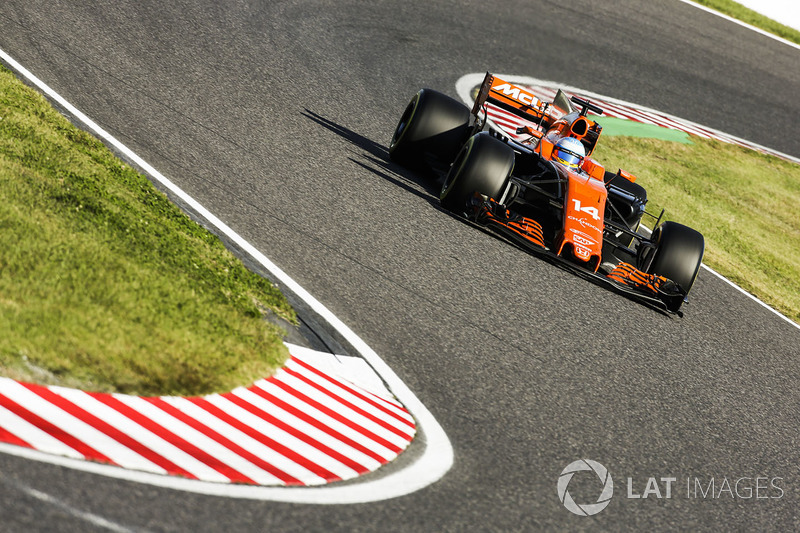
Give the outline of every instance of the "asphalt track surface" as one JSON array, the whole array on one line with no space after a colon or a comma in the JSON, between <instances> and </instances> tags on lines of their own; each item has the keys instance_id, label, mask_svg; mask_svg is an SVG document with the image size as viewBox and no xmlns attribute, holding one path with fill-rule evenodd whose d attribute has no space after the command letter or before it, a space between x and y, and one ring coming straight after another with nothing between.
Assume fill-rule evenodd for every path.
<instances>
[{"instance_id":1,"label":"asphalt track surface","mask_svg":"<svg viewBox=\"0 0 800 533\"><path fill-rule=\"evenodd\" d=\"M340 317L383 357L443 425L455 448L455 465L442 481L409 496L376 503L341 506L314 506L213 498L134 484L0 454L0 530L83 531L121 527L159 531L238 530L391 530L408 531L661 528L798 529L799 331L702 270L684 319L666 317L531 257L439 210L434 185L388 162L386 146L403 105L419 87L428 86L455 95L454 82L463 74L488 70L554 80L664 111L800 157L796 123L800 113L800 57L797 50L674 0L450 2L195 2L5 0L0 8L0 47L239 232ZM558 501L556 482L565 465L584 457L603 463L615 478L616 492L608 508L591 518L572 516ZM685 498L685 477L703 478L781 477L783 498ZM684 490L670 499L626 499L626 477L640 494L650 477L677 477ZM600 486L577 482L569 488L576 500L596 498Z\"/></svg>"}]
</instances>

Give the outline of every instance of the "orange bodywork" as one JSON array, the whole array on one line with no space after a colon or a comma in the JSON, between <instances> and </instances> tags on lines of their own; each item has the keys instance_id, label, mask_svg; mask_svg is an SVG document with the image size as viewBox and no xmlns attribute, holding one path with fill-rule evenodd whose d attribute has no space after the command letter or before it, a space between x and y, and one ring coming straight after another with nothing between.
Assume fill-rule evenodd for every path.
<instances>
[{"instance_id":1,"label":"orange bodywork","mask_svg":"<svg viewBox=\"0 0 800 533\"><path fill-rule=\"evenodd\" d=\"M564 200L563 226L554 243L558 255L568 252L581 261L588 263L594 271L598 271L602 258L602 250L605 206L608 194L603 180L605 171L603 166L589 158L585 158L580 169L571 169L556 162L567 182L566 194ZM554 145L553 140L561 137L551 131L547 136L539 141L535 151L544 159L552 161Z\"/></svg>"},{"instance_id":2,"label":"orange bodywork","mask_svg":"<svg viewBox=\"0 0 800 533\"><path fill-rule=\"evenodd\" d=\"M633 266L625 262L621 262L606 276L619 283L637 288L656 295L668 281L665 277L654 274L648 274L637 269Z\"/></svg>"},{"instance_id":3,"label":"orange bodywork","mask_svg":"<svg viewBox=\"0 0 800 533\"><path fill-rule=\"evenodd\" d=\"M554 143L547 138L542 138L539 142L537 146L537 150L541 157L547 160L551 160L554 147Z\"/></svg>"},{"instance_id":4,"label":"orange bodywork","mask_svg":"<svg viewBox=\"0 0 800 533\"><path fill-rule=\"evenodd\" d=\"M570 254L596 272L602 262L602 253L605 210L608 192L605 183L605 168L590 157L599 138L602 127L586 115L586 109L580 112L564 108L564 106L543 102L528 89L508 82L488 72L476 96L473 113L477 115L488 104L500 107L534 123L539 131L530 126L524 126L517 129L517 134L525 133L531 136L523 145L531 145L540 158L554 162L560 176L566 183L563 211L563 226L556 236L553 247L558 255ZM579 168L571 168L553 160L554 145L563 137L573 137L581 141L585 148L586 155ZM529 220L524 218L524 229L506 220L500 220L490 216L491 221L500 224L531 241L540 241L528 232ZM632 182L636 180L635 176L619 170L619 176Z\"/></svg>"},{"instance_id":5,"label":"orange bodywork","mask_svg":"<svg viewBox=\"0 0 800 533\"><path fill-rule=\"evenodd\" d=\"M546 127L561 115L527 89L519 86L487 73L471 111L476 117L487 102L505 109L519 116L524 116L526 119Z\"/></svg>"},{"instance_id":6,"label":"orange bodywork","mask_svg":"<svg viewBox=\"0 0 800 533\"><path fill-rule=\"evenodd\" d=\"M605 168L592 159L587 157L584 160L581 168L592 177L598 180L602 181L604 180ZM634 178L629 181L635 181L635 176Z\"/></svg>"},{"instance_id":7,"label":"orange bodywork","mask_svg":"<svg viewBox=\"0 0 800 533\"><path fill-rule=\"evenodd\" d=\"M521 238L529 243L542 248L546 248L545 244L542 227L538 222L530 218L521 216L513 217L511 213L491 198L484 198L482 207L479 217L482 223L487 224L493 224L509 231L514 234L517 238Z\"/></svg>"},{"instance_id":8,"label":"orange bodywork","mask_svg":"<svg viewBox=\"0 0 800 533\"><path fill-rule=\"evenodd\" d=\"M561 255L568 250L579 260L589 263L593 262L593 270L597 271L600 265L602 257L603 229L603 218L607 196L607 191L602 180L598 180L587 174L581 173L569 172L565 199L563 228L556 240L557 254Z\"/></svg>"},{"instance_id":9,"label":"orange bodywork","mask_svg":"<svg viewBox=\"0 0 800 533\"><path fill-rule=\"evenodd\" d=\"M538 121L544 116L546 107L544 103L526 89L510 83L492 75L487 74L473 109L474 114L478 112L483 104L487 99L494 104L508 109L518 114L525 114L529 120Z\"/></svg>"},{"instance_id":10,"label":"orange bodywork","mask_svg":"<svg viewBox=\"0 0 800 533\"><path fill-rule=\"evenodd\" d=\"M635 182L637 178L633 175L621 169L618 172L620 176L626 179L631 182Z\"/></svg>"}]
</instances>

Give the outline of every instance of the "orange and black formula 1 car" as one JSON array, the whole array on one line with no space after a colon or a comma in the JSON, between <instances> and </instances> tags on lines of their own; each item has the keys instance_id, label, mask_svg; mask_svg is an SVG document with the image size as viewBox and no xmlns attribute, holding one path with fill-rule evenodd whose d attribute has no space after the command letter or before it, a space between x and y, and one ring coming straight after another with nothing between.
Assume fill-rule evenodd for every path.
<instances>
[{"instance_id":1,"label":"orange and black formula 1 car","mask_svg":"<svg viewBox=\"0 0 800 533\"><path fill-rule=\"evenodd\" d=\"M647 194L632 175L624 171L609 172L591 157L603 128L587 116L589 110L600 116L603 110L591 102L559 91L552 102L543 102L530 91L487 73L471 110L463 104L439 92L423 88L411 100L398 123L389 148L390 159L411 168L425 167L440 171L444 178L439 202L445 208L491 230L528 251L548 257L580 273L650 305L678 314L697 276L704 253L704 238L698 231L672 221L661 222L663 212L657 217L646 212ZM515 133L521 139L513 140L488 120L488 106L494 106L521 119ZM652 233L640 226L645 214L656 220Z\"/></svg>"}]
</instances>

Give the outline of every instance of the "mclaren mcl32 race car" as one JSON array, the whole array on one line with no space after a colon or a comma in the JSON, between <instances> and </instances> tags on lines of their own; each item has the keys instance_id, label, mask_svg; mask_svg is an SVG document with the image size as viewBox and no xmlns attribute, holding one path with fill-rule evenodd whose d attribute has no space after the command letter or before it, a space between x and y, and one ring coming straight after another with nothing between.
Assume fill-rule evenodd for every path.
<instances>
[{"instance_id":1,"label":"mclaren mcl32 race car","mask_svg":"<svg viewBox=\"0 0 800 533\"><path fill-rule=\"evenodd\" d=\"M646 211L647 193L631 174L623 170L609 171L591 157L603 128L587 114L601 115L603 110L590 101L558 91L552 102L543 101L526 89L487 73L471 109L448 96L426 88L414 95L402 115L389 146L390 159L412 169L434 170L443 180L440 199L442 207L488 229L532 253L542 255L589 278L654 307L679 314L696 279L704 253L704 238L698 231L672 221L662 221L663 211L657 216ZM489 108L499 109L518 118L514 136L489 120ZM641 220L651 216L653 231L647 230Z\"/></svg>"}]
</instances>

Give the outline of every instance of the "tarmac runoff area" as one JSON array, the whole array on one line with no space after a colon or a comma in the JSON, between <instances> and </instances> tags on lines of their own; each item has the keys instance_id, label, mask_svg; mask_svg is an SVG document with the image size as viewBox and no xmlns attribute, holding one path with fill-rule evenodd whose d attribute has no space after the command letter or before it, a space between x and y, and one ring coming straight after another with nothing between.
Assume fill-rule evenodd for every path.
<instances>
[{"instance_id":1,"label":"tarmac runoff area","mask_svg":"<svg viewBox=\"0 0 800 533\"><path fill-rule=\"evenodd\" d=\"M245 491L249 488L313 487L349 480L374 471L393 460L408 447L418 431L417 421L386 387L382 379L364 359L316 352L296 345L288 345L292 358L275 376L227 393L202 397L144 397L86 392L54 386L46 387L0 378L0 443L0 451L42 460L41 455L62 458L64 464L115 477L131 478L119 472L132 472L137 481L206 493L262 499L262 494ZM589 98L605 109L605 116L599 118L606 135L631 135L691 143L689 133L759 149L750 143L668 115L565 86L566 91ZM374 494L337 494L263 493L263 499L317 503L352 503L395 496L416 490L413 483L396 493L396 489ZM559 85L530 78L499 75L544 99L553 97ZM492 122L512 137L516 134L515 118L497 109L489 111ZM483 78L483 73L464 76L456 85L460 95L469 95ZM448 460L436 475L422 484L428 484L446 472ZM383 484L398 486L391 474ZM362 489L372 492L369 481ZM157 478L178 480L172 484ZM40 454L34 458L23 451Z\"/></svg>"},{"instance_id":2,"label":"tarmac runoff area","mask_svg":"<svg viewBox=\"0 0 800 533\"><path fill-rule=\"evenodd\" d=\"M23 450L64 458L61 464L75 467L74 460L97 466L86 470L122 478L109 472L126 470L163 478L174 477L184 481L208 481L215 486L316 486L357 477L391 461L408 446L418 429L412 416L385 387L380 378L363 359L324 354L291 345L292 359L276 376L224 394L193 398L150 397L89 393L78 390L27 384L0 377L0 443L0 451L36 458ZM599 120L606 136L623 135L690 143L689 133L745 146L800 163L793 158L678 118L574 89L574 93L589 97L607 111ZM72 107L1 51L3 60L65 108ZM558 84L532 79L500 75L529 88L543 99ZM337 497L304 499L314 503L351 503L376 499L372 497ZM465 76L456 84L460 95L480 83L483 74ZM773 19L800 30L798 10ZM107 141L125 153L93 123L76 110L74 115ZM449 459L434 478L442 476L452 462L452 450L445 454ZM262 499L303 501L275 494ZM497 114L490 118L502 127L507 117ZM236 412L248 425L238 423L228 412ZM220 493L206 487L195 492ZM400 493L414 491L411 486Z\"/></svg>"}]
</instances>

